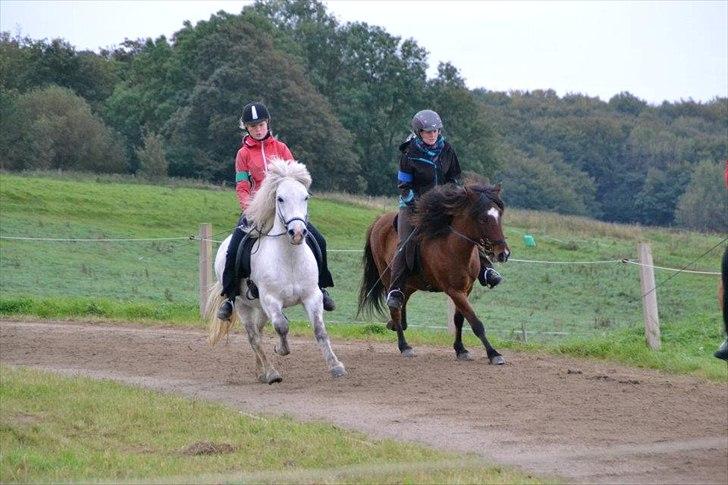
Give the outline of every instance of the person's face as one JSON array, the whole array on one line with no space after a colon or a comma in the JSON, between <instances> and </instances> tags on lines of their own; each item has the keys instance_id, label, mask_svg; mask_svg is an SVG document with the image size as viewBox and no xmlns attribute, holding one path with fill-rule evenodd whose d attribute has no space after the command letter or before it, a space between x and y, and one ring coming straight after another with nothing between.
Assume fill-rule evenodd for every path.
<instances>
[{"instance_id":1,"label":"person's face","mask_svg":"<svg viewBox=\"0 0 728 485\"><path fill-rule=\"evenodd\" d=\"M420 136L425 143L429 145L434 145L437 140L439 134L439 130L433 130L429 131L421 130L420 132Z\"/></svg>"},{"instance_id":2,"label":"person's face","mask_svg":"<svg viewBox=\"0 0 728 485\"><path fill-rule=\"evenodd\" d=\"M268 121L264 120L256 123L246 123L245 126L250 136L256 140L260 140L264 138L268 132Z\"/></svg>"}]
</instances>

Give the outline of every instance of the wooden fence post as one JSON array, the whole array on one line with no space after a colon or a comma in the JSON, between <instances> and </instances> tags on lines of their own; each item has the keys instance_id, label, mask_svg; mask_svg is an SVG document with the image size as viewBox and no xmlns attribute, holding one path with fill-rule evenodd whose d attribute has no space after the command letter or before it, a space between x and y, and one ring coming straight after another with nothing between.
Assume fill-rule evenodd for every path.
<instances>
[{"instance_id":1,"label":"wooden fence post","mask_svg":"<svg viewBox=\"0 0 728 485\"><path fill-rule=\"evenodd\" d=\"M646 341L649 347L654 350L659 350L661 346L661 341L657 302L655 280L651 250L649 244L641 243L638 246L640 269L641 291L643 303L643 311Z\"/></svg>"},{"instance_id":2,"label":"wooden fence post","mask_svg":"<svg viewBox=\"0 0 728 485\"><path fill-rule=\"evenodd\" d=\"M208 295L213 281L211 264L212 258L212 228L210 223L201 223L200 228L199 237L200 241L199 252L199 305L201 317L204 317Z\"/></svg>"},{"instance_id":3,"label":"wooden fence post","mask_svg":"<svg viewBox=\"0 0 728 485\"><path fill-rule=\"evenodd\" d=\"M454 336L456 332L454 321L454 316L456 307L452 300L446 296L447 301L448 303L448 307L447 326L449 333Z\"/></svg>"}]
</instances>

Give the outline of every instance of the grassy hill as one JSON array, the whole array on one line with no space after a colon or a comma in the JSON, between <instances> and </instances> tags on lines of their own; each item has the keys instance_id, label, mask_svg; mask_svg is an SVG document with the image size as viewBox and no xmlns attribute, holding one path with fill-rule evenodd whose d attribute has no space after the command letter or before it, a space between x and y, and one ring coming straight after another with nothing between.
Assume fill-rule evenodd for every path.
<instances>
[{"instance_id":1,"label":"grassy hill","mask_svg":"<svg viewBox=\"0 0 728 485\"><path fill-rule=\"evenodd\" d=\"M223 240L237 219L238 209L233 190L210 187L165 187L85 176L16 175L0 174L0 236L44 238L48 241L0 239L0 314L48 317L90 317L200 325L197 304L197 243L187 237L198 233L200 222L212 223L215 240ZM608 224L582 218L527 211L506 211L505 224L513 261L499 267L506 281L493 291L478 286L470 297L487 328L501 346L523 346L524 331L529 346L535 344L559 351L612 358L673 370L722 375L726 372L711 355L721 336L716 294L718 277L656 270L664 349L656 353L644 353L641 301L638 266L616 262L594 263L636 257L636 244L641 241L650 242L657 266L681 268L707 252L691 269L718 271L722 247L715 247L723 237L680 231ZM356 296L361 276L361 250L366 229L378 214L395 208L394 199L368 199L324 193L310 201L310 217L328 240L330 265L337 285L332 292L339 308L326 318L333 333L368 333L394 342L394 336L356 318ZM449 342L445 329L447 305L443 294L415 294L408 308L414 337ZM49 239L131 239L135 241L64 242ZM525 247L523 234L534 235L536 247ZM288 313L293 320L302 320L303 313L297 308ZM560 262L552 265L533 261Z\"/></svg>"}]
</instances>

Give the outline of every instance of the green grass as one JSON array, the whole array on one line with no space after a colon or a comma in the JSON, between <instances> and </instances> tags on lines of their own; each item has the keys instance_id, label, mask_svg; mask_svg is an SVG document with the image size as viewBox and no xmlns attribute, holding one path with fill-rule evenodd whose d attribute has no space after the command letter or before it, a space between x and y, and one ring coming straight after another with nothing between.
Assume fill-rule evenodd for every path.
<instances>
[{"instance_id":1,"label":"green grass","mask_svg":"<svg viewBox=\"0 0 728 485\"><path fill-rule=\"evenodd\" d=\"M84 378L69 379L38 371L0 366L0 482L27 482L92 481L115 482L122 480L158 481L175 483L243 481L266 482L373 483L536 483L540 481L526 474L495 466L487 466L475 457L442 453L424 447L387 440L376 440L323 423L297 423L293 419L250 416L222 406ZM192 454L193 449L202 450L205 442L226 453Z\"/></svg>"},{"instance_id":2,"label":"green grass","mask_svg":"<svg viewBox=\"0 0 728 485\"><path fill-rule=\"evenodd\" d=\"M224 239L237 218L238 206L232 189L184 186L178 180L170 188L101 178L0 175L0 235L57 238L181 238L173 241L100 242L51 242L0 240L0 315L33 315L45 318L85 318L200 325L197 304L197 243L184 238L198 233L200 223L211 222L216 240ZM506 281L493 291L476 286L470 300L500 346L517 346L525 329L529 344L549 351L592 356L673 371L724 376L711 353L721 340L721 326L716 294L718 277L683 273L673 278L670 271L656 270L658 304L663 328L663 351L645 352L638 266L620 263L557 265L513 261L499 267ZM635 258L638 241L651 243L655 265L681 268L718 243L723 237L691 232L603 223L583 218L528 211L507 210L505 219L506 233L515 260L594 261ZM356 334L362 326L352 323L378 323L384 320L356 318L356 300L361 274L361 253L341 250L362 249L366 228L377 215L394 207L394 199L376 199L326 193L311 200L310 217L328 240L330 265L336 285L332 292L339 309L326 317L334 335ZM443 332L429 332L427 328L444 329L448 310L443 294L416 293L409 304L410 340L431 333L449 339ZM721 248L717 248L698 261L694 269L718 271ZM523 234L534 235L537 245L529 249L523 244ZM287 312L292 320L303 320L303 309L295 308Z\"/></svg>"}]
</instances>

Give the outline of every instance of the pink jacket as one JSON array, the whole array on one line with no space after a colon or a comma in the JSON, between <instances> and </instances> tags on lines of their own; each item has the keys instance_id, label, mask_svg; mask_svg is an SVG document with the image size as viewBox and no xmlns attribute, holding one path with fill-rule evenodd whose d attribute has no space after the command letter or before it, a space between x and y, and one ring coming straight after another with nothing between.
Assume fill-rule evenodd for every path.
<instances>
[{"instance_id":1,"label":"pink jacket","mask_svg":"<svg viewBox=\"0 0 728 485\"><path fill-rule=\"evenodd\" d=\"M271 136L259 141L246 134L241 147L237 153L235 162L236 178L236 191L242 211L246 209L250 198L260 186L266 175L269 158L277 156L285 160L293 160L293 156L286 144Z\"/></svg>"}]
</instances>

